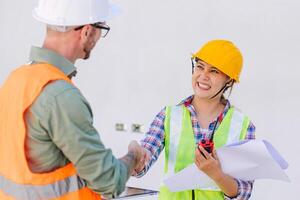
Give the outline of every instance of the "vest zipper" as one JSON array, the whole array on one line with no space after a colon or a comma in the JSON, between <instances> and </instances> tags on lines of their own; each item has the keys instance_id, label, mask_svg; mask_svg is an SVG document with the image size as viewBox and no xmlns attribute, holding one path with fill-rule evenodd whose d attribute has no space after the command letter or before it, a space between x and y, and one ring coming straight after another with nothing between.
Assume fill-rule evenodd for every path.
<instances>
[{"instance_id":1,"label":"vest zipper","mask_svg":"<svg viewBox=\"0 0 300 200\"><path fill-rule=\"evenodd\" d=\"M195 200L195 193L193 189L192 192L192 200Z\"/></svg>"}]
</instances>

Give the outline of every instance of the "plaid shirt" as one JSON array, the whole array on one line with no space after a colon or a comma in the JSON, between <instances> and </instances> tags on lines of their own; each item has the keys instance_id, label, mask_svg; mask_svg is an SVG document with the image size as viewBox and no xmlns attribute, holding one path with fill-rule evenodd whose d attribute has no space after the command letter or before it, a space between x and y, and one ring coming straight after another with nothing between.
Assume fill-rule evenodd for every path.
<instances>
[{"instance_id":1,"label":"plaid shirt","mask_svg":"<svg viewBox=\"0 0 300 200\"><path fill-rule=\"evenodd\" d=\"M141 141L141 145L150 152L151 159L145 167L137 176L140 177L144 175L155 162L160 154L163 150L165 145L164 140L165 135L164 130L164 124L166 107L157 114L154 120L151 125L149 130ZM179 105L184 105L190 111L193 130L194 131L196 143L198 143L202 139L209 139L212 133L214 125L218 119L217 126L218 127L226 114L230 107L230 102L227 100L225 108L222 114L212 122L210 124L208 129L201 128L199 123L197 119L197 114L192 104L191 103L194 96L190 96L181 102ZM238 196L234 198L230 198L224 195L224 199L229 200L247 200L250 198L253 186L253 181L245 181L236 179L238 186ZM250 121L245 139L255 139L255 127Z\"/></svg>"}]
</instances>

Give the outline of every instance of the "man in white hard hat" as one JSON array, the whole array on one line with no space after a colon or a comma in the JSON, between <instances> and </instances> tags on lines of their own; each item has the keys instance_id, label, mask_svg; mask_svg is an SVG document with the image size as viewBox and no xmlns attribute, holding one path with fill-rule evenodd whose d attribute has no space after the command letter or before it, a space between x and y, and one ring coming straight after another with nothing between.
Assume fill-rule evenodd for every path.
<instances>
[{"instance_id":1,"label":"man in white hard hat","mask_svg":"<svg viewBox=\"0 0 300 200\"><path fill-rule=\"evenodd\" d=\"M38 5L33 12L33 16L39 21L47 24L47 33L42 47L32 47L30 54L30 64L22 66L12 72L0 90L0 199L16 199L29 200L52 199L67 199L78 200L101 199L101 195L112 197L121 193L125 189L125 184L133 171L147 157L142 152L138 144L134 141L129 144L128 154L119 159L115 158L110 149L105 148L93 123L92 111L87 101L73 84L71 80L76 73L75 62L79 59L87 59L99 39L106 36L110 28L105 22L111 14L108 0L40 0Z\"/></svg>"}]
</instances>

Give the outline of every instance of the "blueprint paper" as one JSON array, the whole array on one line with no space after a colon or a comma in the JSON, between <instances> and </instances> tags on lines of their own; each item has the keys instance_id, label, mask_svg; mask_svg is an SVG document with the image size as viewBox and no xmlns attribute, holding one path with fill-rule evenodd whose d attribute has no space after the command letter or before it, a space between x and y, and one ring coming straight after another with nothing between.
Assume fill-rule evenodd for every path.
<instances>
[{"instance_id":1,"label":"blueprint paper","mask_svg":"<svg viewBox=\"0 0 300 200\"><path fill-rule=\"evenodd\" d=\"M289 178L283 170L288 168L288 164L273 146L268 142L264 140L248 140L222 147L217 150L217 154L220 160L223 172L235 178L244 180L246 181L260 179L275 179L289 182ZM194 189L198 189L219 190L213 180L209 178L206 174L199 170L195 164L191 164L191 165L177 173L167 178L163 181L168 188L173 192Z\"/></svg>"}]
</instances>

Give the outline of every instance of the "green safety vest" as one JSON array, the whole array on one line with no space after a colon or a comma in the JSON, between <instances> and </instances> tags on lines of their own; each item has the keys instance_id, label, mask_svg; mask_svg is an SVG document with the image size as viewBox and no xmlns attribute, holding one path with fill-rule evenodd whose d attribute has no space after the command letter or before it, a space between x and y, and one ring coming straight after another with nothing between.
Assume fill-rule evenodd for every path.
<instances>
[{"instance_id":1,"label":"green safety vest","mask_svg":"<svg viewBox=\"0 0 300 200\"><path fill-rule=\"evenodd\" d=\"M193 163L195 159L195 152L196 144L189 110L183 105L178 106L170 106L166 108L166 115L164 124L165 136L165 164L164 173L166 177L176 173ZM213 141L216 149L221 147L244 139L250 122L249 118L242 114L238 109L231 107L227 112L224 118L215 133ZM206 188L200 188L194 191L194 200L224 200L224 195L217 186L216 187ZM192 200L192 190L177 192L171 192L167 187L162 184L160 188L159 200Z\"/></svg>"}]
</instances>

